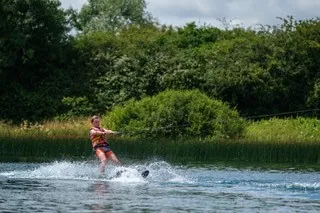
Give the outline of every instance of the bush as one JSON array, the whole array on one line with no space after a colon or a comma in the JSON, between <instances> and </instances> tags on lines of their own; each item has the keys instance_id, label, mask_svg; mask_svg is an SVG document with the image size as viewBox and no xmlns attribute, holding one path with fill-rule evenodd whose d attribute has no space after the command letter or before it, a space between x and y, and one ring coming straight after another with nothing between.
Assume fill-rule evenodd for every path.
<instances>
[{"instance_id":1,"label":"bush","mask_svg":"<svg viewBox=\"0 0 320 213\"><path fill-rule=\"evenodd\" d=\"M239 116L237 111L231 109L225 104L220 101L211 99L197 90L185 91L168 90L152 97L148 97L144 98L139 101L129 101L123 106L116 106L106 117L106 125L110 128L129 133L133 133L141 136L166 137L198 137L202 138L209 137L226 138L240 136L244 128L244 120Z\"/></svg>"}]
</instances>

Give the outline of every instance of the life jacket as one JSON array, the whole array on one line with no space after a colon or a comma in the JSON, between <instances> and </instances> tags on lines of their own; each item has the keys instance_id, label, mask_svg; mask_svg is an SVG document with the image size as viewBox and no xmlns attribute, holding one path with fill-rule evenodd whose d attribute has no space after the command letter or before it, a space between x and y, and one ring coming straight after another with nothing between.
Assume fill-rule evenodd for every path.
<instances>
[{"instance_id":1,"label":"life jacket","mask_svg":"<svg viewBox=\"0 0 320 213\"><path fill-rule=\"evenodd\" d=\"M91 134L89 131L89 136L92 143L92 147L94 148L98 146L107 145L109 145L105 138L101 135L91 135ZM95 127L91 127L90 131L93 130L98 131L96 130L100 131L104 132L105 131L101 128Z\"/></svg>"}]
</instances>

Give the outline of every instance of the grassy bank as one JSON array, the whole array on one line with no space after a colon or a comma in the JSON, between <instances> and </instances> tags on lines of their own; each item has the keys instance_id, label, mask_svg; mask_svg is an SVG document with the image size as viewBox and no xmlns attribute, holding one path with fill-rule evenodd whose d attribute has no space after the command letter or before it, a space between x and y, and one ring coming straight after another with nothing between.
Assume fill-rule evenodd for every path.
<instances>
[{"instance_id":1,"label":"grassy bank","mask_svg":"<svg viewBox=\"0 0 320 213\"><path fill-rule=\"evenodd\" d=\"M245 140L252 141L270 141L278 143L313 143L320 143L320 120L313 118L303 118L299 117L294 119L275 119L263 120L259 122L252 122L247 126L246 131L244 136Z\"/></svg>"},{"instance_id":2,"label":"grassy bank","mask_svg":"<svg viewBox=\"0 0 320 213\"><path fill-rule=\"evenodd\" d=\"M297 163L320 164L320 121L316 119L308 119L298 118L296 119L274 119L248 123L244 137L232 140L212 139L199 140L201 139L173 140L168 138L164 139L134 139L124 136L110 139L112 148L119 156L143 159L153 157L160 157L168 160L179 161L191 161L216 162L220 161L229 162L276 163ZM1 124L0 133L0 153L2 161L22 160L27 161L58 159L81 159L93 158L91 150L90 142L88 138L89 120L85 119L79 119L66 122L59 121L49 122L42 124L31 124L25 123L19 126L14 126Z\"/></svg>"}]
</instances>

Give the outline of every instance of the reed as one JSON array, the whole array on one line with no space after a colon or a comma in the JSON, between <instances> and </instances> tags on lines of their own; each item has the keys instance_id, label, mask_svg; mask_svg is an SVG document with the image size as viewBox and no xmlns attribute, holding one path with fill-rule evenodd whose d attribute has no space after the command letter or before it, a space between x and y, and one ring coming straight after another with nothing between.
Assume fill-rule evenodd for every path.
<instances>
[{"instance_id":1,"label":"reed","mask_svg":"<svg viewBox=\"0 0 320 213\"><path fill-rule=\"evenodd\" d=\"M320 163L320 143L283 143L248 141L241 140L215 141L204 141L200 142L196 140L184 141L155 141L151 142L147 140L126 141L122 140L116 140L113 145L113 148L118 152L122 154L136 157L141 159L156 156L160 156L166 159L176 161L201 161L205 162L222 161L226 162L230 161L249 162L264 163L262 162L279 163Z\"/></svg>"},{"instance_id":2,"label":"reed","mask_svg":"<svg viewBox=\"0 0 320 213\"><path fill-rule=\"evenodd\" d=\"M0 154L1 158L1 161L50 161L58 159L61 160L67 159L70 160L82 158L88 158L91 153L90 144L85 142L80 139L50 139L28 138L21 139L15 138L1 138L0 142L1 148Z\"/></svg>"},{"instance_id":3,"label":"reed","mask_svg":"<svg viewBox=\"0 0 320 213\"><path fill-rule=\"evenodd\" d=\"M181 138L145 139L132 138L125 135L110 139L111 146L114 152L121 158L126 157L142 159L157 157L172 161L188 162L189 161L216 162L220 161L229 162L274 163L297 163L320 164L320 121L316 119L308 119L298 118L296 119L274 119L257 122L253 122L248 125L245 135L241 138L231 140L221 139L205 139L193 138L185 139ZM13 126L2 123L0 126L0 151L1 161L16 161L20 160L29 161L42 161L68 159L95 159L92 154L90 141L88 140L89 119L78 119L66 121L56 121L46 122L42 124L35 124L25 123L19 126Z\"/></svg>"},{"instance_id":4,"label":"reed","mask_svg":"<svg viewBox=\"0 0 320 213\"><path fill-rule=\"evenodd\" d=\"M46 161L54 159L70 159L88 156L91 154L90 145L88 142L88 130L90 127L89 119L85 118L79 118L75 119L71 119L63 121L62 120L48 121L41 123L31 123L26 121L21 123L20 125L11 125L4 122L0 123L0 144L1 148L0 151L1 161ZM81 141L86 141L86 143Z\"/></svg>"}]
</instances>

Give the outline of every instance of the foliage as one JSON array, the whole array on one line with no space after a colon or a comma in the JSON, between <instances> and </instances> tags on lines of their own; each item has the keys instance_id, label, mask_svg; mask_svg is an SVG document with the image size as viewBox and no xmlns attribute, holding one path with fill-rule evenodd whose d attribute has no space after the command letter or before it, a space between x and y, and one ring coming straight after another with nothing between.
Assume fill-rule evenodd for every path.
<instances>
[{"instance_id":1,"label":"foliage","mask_svg":"<svg viewBox=\"0 0 320 213\"><path fill-rule=\"evenodd\" d=\"M92 82L90 87L93 95L88 96L89 101L98 103L94 106L96 112L102 113L109 110L113 106L123 104L132 98L138 100L146 96L152 96L168 89L186 90L191 89L198 89L212 98L218 98L237 108L243 116L250 116L299 110L311 107L318 107L319 83L318 73L319 68L317 42L317 32L319 20L294 21L291 17L283 20L283 25L256 30L238 28L223 30L208 26L197 27L193 22L184 27L174 28L165 26L161 28L151 27L138 27L132 26L116 34L98 32L88 35L79 36L76 44L81 55L80 61L85 61L83 68L86 72L94 71Z\"/></svg>"},{"instance_id":2,"label":"foliage","mask_svg":"<svg viewBox=\"0 0 320 213\"><path fill-rule=\"evenodd\" d=\"M127 26L132 24L139 25L143 25L150 24L153 22L152 18L150 14L146 12L146 4L145 0L89 0L88 3L83 6L80 12L78 17L79 19L77 27L81 30L85 32L102 31L118 31L123 28Z\"/></svg>"},{"instance_id":3,"label":"foliage","mask_svg":"<svg viewBox=\"0 0 320 213\"><path fill-rule=\"evenodd\" d=\"M55 117L84 116L91 114L104 114L114 107L123 105L130 100L138 100L156 95L167 90L198 90L213 99L219 99L236 109L243 117L292 111L320 107L320 23L320 19L296 20L292 17L282 18L282 24L277 26L261 26L261 29L249 29L239 27L220 29L210 26L197 26L193 21L182 27L159 26L146 11L146 2L142 0L131 1L125 0L91 0L84 6L79 14L71 9L66 11L60 8L59 0L1 0L0 8L0 120L11 120L18 123L24 120L39 121ZM69 34L71 27L77 27L80 31L76 34Z\"/></svg>"},{"instance_id":4,"label":"foliage","mask_svg":"<svg viewBox=\"0 0 320 213\"><path fill-rule=\"evenodd\" d=\"M206 69L204 87L208 95L212 97L218 97L234 106L238 107L242 114L247 115L259 112L259 114L273 111L273 102L275 97L277 97L274 90L278 87L274 82L272 77L265 67L268 59L268 55L271 51L267 41L262 38L258 38L254 33L250 37L242 38L237 38L230 40L225 40L211 45L203 46L199 51L200 56L204 60L208 62L204 69Z\"/></svg>"},{"instance_id":5,"label":"foliage","mask_svg":"<svg viewBox=\"0 0 320 213\"><path fill-rule=\"evenodd\" d=\"M298 142L303 143L310 142L319 143L320 133L320 120L313 118L307 118L299 117L294 119L292 118L280 119L274 118L267 120L263 120L256 122L251 123L246 129L244 136L247 140L248 139L255 141L276 141L285 143Z\"/></svg>"},{"instance_id":6,"label":"foliage","mask_svg":"<svg viewBox=\"0 0 320 213\"><path fill-rule=\"evenodd\" d=\"M283 23L278 29L274 31L271 41L274 45L273 52L268 69L270 74L273 75L276 82L279 86L278 92L278 110L287 111L312 107L316 108L319 106L317 102L314 98L317 93L317 83L319 80L319 74L320 66L318 57L320 52L320 37L318 33L320 28L320 19L303 20L299 21L294 20L292 16L286 19L282 19Z\"/></svg>"},{"instance_id":7,"label":"foliage","mask_svg":"<svg viewBox=\"0 0 320 213\"><path fill-rule=\"evenodd\" d=\"M162 90L161 81L161 77L169 65L173 63L170 59L176 52L166 45L163 40L163 33L158 31L155 27L148 27L141 29L137 27L132 27L117 34L102 32L98 32L87 35L80 36L76 41L75 47L79 53L78 62L82 65L79 65L79 73L86 73L87 81L84 83L91 93L87 94L88 100L95 103L94 108L95 113L101 114L115 105L122 104L133 98L139 99L143 96L156 94Z\"/></svg>"},{"instance_id":8,"label":"foliage","mask_svg":"<svg viewBox=\"0 0 320 213\"><path fill-rule=\"evenodd\" d=\"M236 111L229 108L228 106L217 100L213 100L203 94L199 91L178 91L171 90L160 93L153 97L148 97L144 98L139 101L131 101L127 103L122 107L116 107L107 115L106 119L110 128L132 132L139 131L145 136L150 135L159 137L161 136L177 138L178 137L186 138L191 137L214 137L219 138L240 136L244 128L244 123Z\"/></svg>"},{"instance_id":9,"label":"foliage","mask_svg":"<svg viewBox=\"0 0 320 213\"><path fill-rule=\"evenodd\" d=\"M66 106L70 108L70 110L66 113L60 116L61 117L76 117L80 116L84 114L89 114L93 111L92 106L93 104L88 101L87 97L65 97L62 99L62 103L66 105Z\"/></svg>"},{"instance_id":10,"label":"foliage","mask_svg":"<svg viewBox=\"0 0 320 213\"><path fill-rule=\"evenodd\" d=\"M72 50L67 34L69 25L67 18L67 12L59 8L61 2L54 0L31 0L27 1L23 0L2 0L0 6L0 76L1 82L0 91L1 95L0 100L0 119L13 120L18 122L24 119L34 120L38 120L52 116L56 114L62 106L61 101L64 93L67 93L68 89L72 91L70 83L70 79L66 72ZM71 76L74 73L70 71Z\"/></svg>"}]
</instances>

